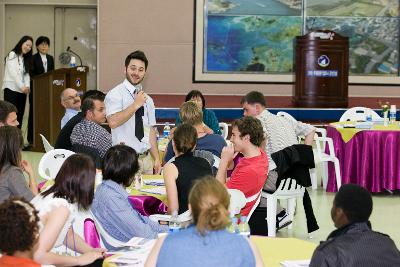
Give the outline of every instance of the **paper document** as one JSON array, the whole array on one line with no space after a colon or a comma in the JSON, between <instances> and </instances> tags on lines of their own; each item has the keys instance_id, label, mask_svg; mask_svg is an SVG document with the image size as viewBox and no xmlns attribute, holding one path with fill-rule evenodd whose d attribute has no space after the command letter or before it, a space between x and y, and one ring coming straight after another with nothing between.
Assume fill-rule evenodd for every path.
<instances>
[{"instance_id":1,"label":"paper document","mask_svg":"<svg viewBox=\"0 0 400 267\"><path fill-rule=\"evenodd\" d=\"M158 187L154 188L141 189L138 191L152 194L165 195L166 195L166 191L165 187Z\"/></svg>"},{"instance_id":2,"label":"paper document","mask_svg":"<svg viewBox=\"0 0 400 267\"><path fill-rule=\"evenodd\" d=\"M308 267L310 263L310 260L286 260L288 261L283 261L280 263L282 266L289 267Z\"/></svg>"},{"instance_id":3,"label":"paper document","mask_svg":"<svg viewBox=\"0 0 400 267\"><path fill-rule=\"evenodd\" d=\"M143 183L146 185L157 186L165 186L164 179L143 179Z\"/></svg>"}]
</instances>

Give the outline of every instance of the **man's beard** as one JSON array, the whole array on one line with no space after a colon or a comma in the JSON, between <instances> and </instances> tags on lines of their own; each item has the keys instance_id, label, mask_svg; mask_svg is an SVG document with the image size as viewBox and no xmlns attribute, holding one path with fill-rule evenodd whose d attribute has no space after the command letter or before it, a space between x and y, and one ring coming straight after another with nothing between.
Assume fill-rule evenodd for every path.
<instances>
[{"instance_id":1,"label":"man's beard","mask_svg":"<svg viewBox=\"0 0 400 267\"><path fill-rule=\"evenodd\" d=\"M126 75L126 79L134 86L138 85L139 84L143 81L144 77L143 75L143 78L141 79L136 83L135 84L132 80L132 77L127 74Z\"/></svg>"}]
</instances>

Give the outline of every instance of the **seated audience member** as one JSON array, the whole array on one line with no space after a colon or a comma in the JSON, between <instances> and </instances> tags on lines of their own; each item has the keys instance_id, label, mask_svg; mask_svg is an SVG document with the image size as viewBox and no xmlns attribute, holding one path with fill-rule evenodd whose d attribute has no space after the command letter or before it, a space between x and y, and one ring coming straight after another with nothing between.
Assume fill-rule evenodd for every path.
<instances>
[{"instance_id":1,"label":"seated audience member","mask_svg":"<svg viewBox=\"0 0 400 267\"><path fill-rule=\"evenodd\" d=\"M168 227L160 225L156 222L151 221L148 217L143 216L132 207L128 199L129 195L125 189L133 182L135 176L139 169L138 156L133 148L125 145L117 145L110 148L107 152L103 160L103 181L96 190L94 200L91 209L96 219L111 236L118 240L125 242L129 241L132 237L156 238L159 233L168 231ZM110 247L107 243L105 247Z\"/></svg>"},{"instance_id":2,"label":"seated audience member","mask_svg":"<svg viewBox=\"0 0 400 267\"><path fill-rule=\"evenodd\" d=\"M33 172L31 164L27 161L22 159L21 152L22 152L23 142L22 132L19 128L12 126L4 126L0 128L0 203L11 197L21 197L28 201L29 201L38 193L36 181ZM27 173L28 177L28 184L26 181L23 172Z\"/></svg>"},{"instance_id":3,"label":"seated audience member","mask_svg":"<svg viewBox=\"0 0 400 267\"><path fill-rule=\"evenodd\" d=\"M83 119L83 115L82 111L80 111L73 117L69 120L61 130L57 138L55 145L54 144L55 149L62 149L73 150L70 138L73 128ZM84 93L82 97L82 103L87 97L95 95L98 96L105 98L105 94L102 92L97 90L89 90Z\"/></svg>"},{"instance_id":4,"label":"seated audience member","mask_svg":"<svg viewBox=\"0 0 400 267\"><path fill-rule=\"evenodd\" d=\"M67 158L61 167L54 181L54 185L34 198L31 202L39 213L40 220L43 226L41 229L37 249L34 254L34 259L41 264L50 264L58 266L81 266L93 263L95 260L103 258L104 249L95 249L91 247L78 235L73 231L73 224L78 210L88 210L93 200L96 170L93 162L88 156L80 154L74 154ZM68 248L72 250L70 254L74 251L83 254L77 257L73 256L67 256L55 254L51 250L64 244Z\"/></svg>"},{"instance_id":5,"label":"seated audience member","mask_svg":"<svg viewBox=\"0 0 400 267\"><path fill-rule=\"evenodd\" d=\"M202 111L203 115L204 131L210 134L214 133L217 134L221 135L222 134L220 129L218 120L214 112L205 108L206 103L204 97L200 91L196 90L192 90L187 94L185 98L185 102L191 101L195 103ZM182 123L180 118L179 115L176 119L176 121L175 125L178 126Z\"/></svg>"},{"instance_id":6,"label":"seated audience member","mask_svg":"<svg viewBox=\"0 0 400 267\"><path fill-rule=\"evenodd\" d=\"M104 128L100 124L106 122L105 111L104 99L102 96L98 96L94 95L86 98L82 105L82 112L84 117L82 121L77 124L74 128L71 134L71 142L73 147L73 151L81 151L79 147L83 147L90 148L96 151L100 156L100 158L103 158L108 149L112 146L112 141L111 134Z\"/></svg>"},{"instance_id":7,"label":"seated audience member","mask_svg":"<svg viewBox=\"0 0 400 267\"><path fill-rule=\"evenodd\" d=\"M0 205L0 235L1 239L0 246L0 252L4 254L0 258L0 266L5 267L40 267L41 265L32 260L35 247L38 241L39 233L39 218L37 212L30 203L22 199L8 199Z\"/></svg>"},{"instance_id":8,"label":"seated audience member","mask_svg":"<svg viewBox=\"0 0 400 267\"><path fill-rule=\"evenodd\" d=\"M264 139L263 129L259 120L251 117L244 117L234 121L232 125L232 135L230 139L233 146L223 148L220 164L217 173L217 179L224 184L226 183L226 187L232 189L237 189L243 192L246 198L250 197L260 192L266 180L268 172L268 160L265 153L260 147ZM244 155L233 171L229 180L227 182L227 174L228 166L232 163L235 156L235 152L239 152ZM254 201L247 203L245 207L241 210L241 214L247 217L249 213L256 201L255 199Z\"/></svg>"},{"instance_id":9,"label":"seated audience member","mask_svg":"<svg viewBox=\"0 0 400 267\"><path fill-rule=\"evenodd\" d=\"M202 150L209 151L219 158L221 157L221 152L223 147L226 146L226 142L222 136L217 134L209 134L204 131L202 115L202 111L195 103L191 102L186 102L181 105L180 111L180 117L182 122L191 125L196 129L197 133L197 143L196 150ZM169 142L166 151L165 158L165 162L168 162L168 160L175 156L172 146L172 142Z\"/></svg>"},{"instance_id":10,"label":"seated audience member","mask_svg":"<svg viewBox=\"0 0 400 267\"><path fill-rule=\"evenodd\" d=\"M256 247L250 240L235 234L229 233L226 229L230 222L228 209L230 200L230 196L222 184L217 181L214 177L208 176L195 182L189 194L189 209L191 210L194 224L185 229L182 229L178 232L162 237L157 241L148 258L145 265L147 267L156 266L160 267L165 266L173 266L177 267L182 266L238 266L242 267L249 266L264 266L262 260Z\"/></svg>"},{"instance_id":11,"label":"seated audience member","mask_svg":"<svg viewBox=\"0 0 400 267\"><path fill-rule=\"evenodd\" d=\"M15 106L11 103L6 101L0 100L0 127L3 126L7 125L12 126L17 126L20 124L19 123L17 119L17 110Z\"/></svg>"},{"instance_id":12,"label":"seated audience member","mask_svg":"<svg viewBox=\"0 0 400 267\"><path fill-rule=\"evenodd\" d=\"M165 165L163 174L165 182L168 201L168 208L169 214L176 210L180 214L184 212L188 209L188 198L190 190L194 181L212 173L211 167L209 163L206 159L194 156L193 151L196 145L197 135L196 129L192 126L187 124L181 124L175 131L173 136L172 143L173 149L175 153L175 160Z\"/></svg>"},{"instance_id":13,"label":"seated audience member","mask_svg":"<svg viewBox=\"0 0 400 267\"><path fill-rule=\"evenodd\" d=\"M310 267L340 266L353 267L358 266L369 267L373 267L377 266L382 267L400 266L400 253L392 239L388 235L373 231L370 224L369 219L372 212L373 204L371 195L367 190L358 185L352 184L346 184L341 186L334 199L331 211L331 216L336 228L328 237L326 241L321 243L315 250L311 260Z\"/></svg>"},{"instance_id":14,"label":"seated audience member","mask_svg":"<svg viewBox=\"0 0 400 267\"><path fill-rule=\"evenodd\" d=\"M60 98L61 96L61 104L66 110L65 114L61 120L61 130L65 125L66 123L80 111L81 105L81 101L80 97L78 93L75 89L71 88L67 88L62 91Z\"/></svg>"}]
</instances>

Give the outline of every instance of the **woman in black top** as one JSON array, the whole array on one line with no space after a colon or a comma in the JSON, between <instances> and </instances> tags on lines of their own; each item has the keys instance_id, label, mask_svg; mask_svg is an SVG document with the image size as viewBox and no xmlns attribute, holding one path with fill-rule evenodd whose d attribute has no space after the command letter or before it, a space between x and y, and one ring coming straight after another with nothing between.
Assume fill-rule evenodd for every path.
<instances>
[{"instance_id":1,"label":"woman in black top","mask_svg":"<svg viewBox=\"0 0 400 267\"><path fill-rule=\"evenodd\" d=\"M163 174L165 182L168 201L168 213L172 213L177 210L179 215L180 214L188 210L188 196L194 181L212 173L211 167L208 161L203 158L193 156L193 151L195 148L197 140L197 134L196 130L193 126L186 124L182 124L174 131L174 135L172 141L173 148L175 155L175 160L165 165Z\"/></svg>"}]
</instances>

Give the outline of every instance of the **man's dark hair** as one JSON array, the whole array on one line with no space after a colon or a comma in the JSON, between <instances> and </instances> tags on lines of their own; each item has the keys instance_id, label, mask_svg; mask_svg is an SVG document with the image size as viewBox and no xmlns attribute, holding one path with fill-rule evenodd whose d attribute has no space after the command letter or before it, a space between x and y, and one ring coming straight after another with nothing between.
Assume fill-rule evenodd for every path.
<instances>
[{"instance_id":1,"label":"man's dark hair","mask_svg":"<svg viewBox=\"0 0 400 267\"><path fill-rule=\"evenodd\" d=\"M105 98L105 93L101 92L103 91L95 90L88 90L81 96L82 100L82 103L87 97L97 95L101 97Z\"/></svg>"},{"instance_id":2,"label":"man's dark hair","mask_svg":"<svg viewBox=\"0 0 400 267\"><path fill-rule=\"evenodd\" d=\"M8 255L12 255L16 252L30 251L33 249L39 233L39 218L38 213L32 205L32 204L25 200L20 198L12 198L7 200L0 205L0 234L1 238L0 247L0 252Z\"/></svg>"},{"instance_id":3,"label":"man's dark hair","mask_svg":"<svg viewBox=\"0 0 400 267\"><path fill-rule=\"evenodd\" d=\"M106 153L103 159L103 164L102 168L103 174L103 180L111 180L117 183L125 186L129 186L132 182L135 175L139 169L138 156L135 150L129 146L123 145L117 145L110 148Z\"/></svg>"},{"instance_id":4,"label":"man's dark hair","mask_svg":"<svg viewBox=\"0 0 400 267\"><path fill-rule=\"evenodd\" d=\"M104 96L103 96L100 94L95 94L85 98L82 103L81 108L84 118L89 110L93 111L94 107L95 107L94 102L96 100L103 102L104 102Z\"/></svg>"},{"instance_id":5,"label":"man's dark hair","mask_svg":"<svg viewBox=\"0 0 400 267\"><path fill-rule=\"evenodd\" d=\"M254 145L259 147L262 143L264 140L264 135L263 128L261 123L258 119L248 116L235 120L232 124L232 127L237 127L240 133L241 138L242 137L246 135L250 135L250 142Z\"/></svg>"},{"instance_id":6,"label":"man's dark hair","mask_svg":"<svg viewBox=\"0 0 400 267\"><path fill-rule=\"evenodd\" d=\"M15 112L17 113L17 110L15 106L11 103L7 101L0 100L0 122L4 124L6 123L7 118L10 113Z\"/></svg>"},{"instance_id":7,"label":"man's dark hair","mask_svg":"<svg viewBox=\"0 0 400 267\"><path fill-rule=\"evenodd\" d=\"M137 50L128 55L125 60L125 67L128 67L129 64L132 59L136 59L144 62L145 64L145 68L147 71L148 64L148 60L146 56L143 51Z\"/></svg>"},{"instance_id":8,"label":"man's dark hair","mask_svg":"<svg viewBox=\"0 0 400 267\"><path fill-rule=\"evenodd\" d=\"M50 41L48 37L46 36L41 36L37 38L35 44L37 48L40 44L44 43L48 45L49 47L50 45Z\"/></svg>"},{"instance_id":9,"label":"man's dark hair","mask_svg":"<svg viewBox=\"0 0 400 267\"><path fill-rule=\"evenodd\" d=\"M94 186L96 171L93 160L89 156L82 154L73 154L66 159L62 165L57 175L56 174L54 185L47 190L41 193L44 197L54 192L54 197L64 198L70 203L76 203L79 209L87 210L92 203L94 195Z\"/></svg>"},{"instance_id":10,"label":"man's dark hair","mask_svg":"<svg viewBox=\"0 0 400 267\"><path fill-rule=\"evenodd\" d=\"M241 101L241 105L242 105L246 102L249 104L259 104L263 106L264 107L266 107L266 103L264 95L260 92L256 91L251 91L243 97Z\"/></svg>"},{"instance_id":11,"label":"man's dark hair","mask_svg":"<svg viewBox=\"0 0 400 267\"><path fill-rule=\"evenodd\" d=\"M206 103L205 99L203 95L200 91L196 90L192 90L186 95L185 99L185 103L186 102L190 101L193 97L200 97L200 98L202 102L202 108L205 108Z\"/></svg>"},{"instance_id":12,"label":"man's dark hair","mask_svg":"<svg viewBox=\"0 0 400 267\"><path fill-rule=\"evenodd\" d=\"M338 192L336 193L334 201L336 208L341 208L350 222L350 223L359 222L367 222L372 212L373 206L372 198L370 193L364 188L358 185L354 184L346 184L341 186Z\"/></svg>"}]
</instances>

